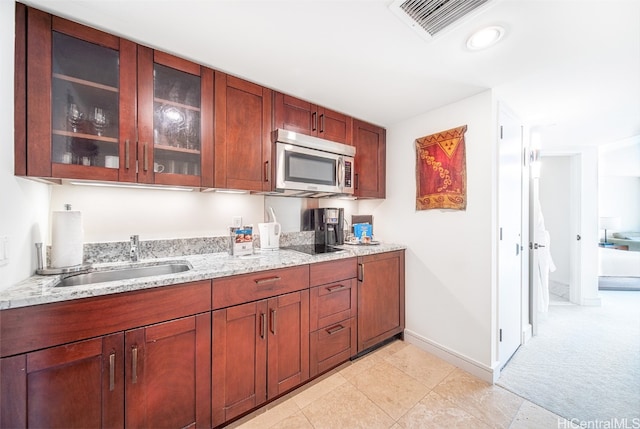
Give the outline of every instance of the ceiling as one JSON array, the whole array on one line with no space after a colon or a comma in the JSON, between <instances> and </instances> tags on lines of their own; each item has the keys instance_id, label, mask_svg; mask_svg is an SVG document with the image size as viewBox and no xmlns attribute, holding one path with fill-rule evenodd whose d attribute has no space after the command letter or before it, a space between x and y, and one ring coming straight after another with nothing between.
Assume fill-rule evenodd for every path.
<instances>
[{"instance_id":1,"label":"ceiling","mask_svg":"<svg viewBox=\"0 0 640 429\"><path fill-rule=\"evenodd\" d=\"M640 0L494 0L479 13L448 28L427 42L389 10L392 0L28 0L28 4L181 56L269 87L387 127L409 118L457 101L491 88L522 120L541 133L543 149L598 145L640 139ZM466 49L466 39L476 28L499 23L506 28L506 35L500 43L486 50L473 52Z\"/></svg>"}]
</instances>

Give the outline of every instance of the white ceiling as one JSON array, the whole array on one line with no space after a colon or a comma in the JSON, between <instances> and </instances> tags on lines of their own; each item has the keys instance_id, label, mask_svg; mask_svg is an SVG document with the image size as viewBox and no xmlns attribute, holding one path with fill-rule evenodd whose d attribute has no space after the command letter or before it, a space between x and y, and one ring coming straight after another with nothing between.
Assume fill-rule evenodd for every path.
<instances>
[{"instance_id":1,"label":"white ceiling","mask_svg":"<svg viewBox=\"0 0 640 429\"><path fill-rule=\"evenodd\" d=\"M388 7L391 0L30 0L28 4L181 56L374 123L386 126L492 88L500 98L528 124L541 132L544 149L609 143L640 136L640 0L496 0L471 19L454 26L430 41L423 39L393 14ZM466 38L476 29L489 24L501 24L508 30L500 44L484 51L472 52L465 49Z\"/></svg>"}]
</instances>

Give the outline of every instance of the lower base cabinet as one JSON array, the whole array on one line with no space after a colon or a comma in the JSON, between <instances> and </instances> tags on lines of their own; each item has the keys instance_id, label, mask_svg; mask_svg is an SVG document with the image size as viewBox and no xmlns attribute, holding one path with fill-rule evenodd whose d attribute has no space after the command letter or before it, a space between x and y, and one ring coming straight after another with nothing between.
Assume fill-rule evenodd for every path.
<instances>
[{"instance_id":1,"label":"lower base cabinet","mask_svg":"<svg viewBox=\"0 0 640 429\"><path fill-rule=\"evenodd\" d=\"M187 284L0 311L0 334L3 339L12 338L10 343L1 343L3 356L0 360L0 428L98 428L102 427L157 428L211 428L210 392L211 386L211 281L202 281Z\"/></svg>"},{"instance_id":2,"label":"lower base cabinet","mask_svg":"<svg viewBox=\"0 0 640 429\"><path fill-rule=\"evenodd\" d=\"M213 426L218 426L305 382L309 377L309 290L302 290L255 302L213 311L212 400Z\"/></svg>"},{"instance_id":3,"label":"lower base cabinet","mask_svg":"<svg viewBox=\"0 0 640 429\"><path fill-rule=\"evenodd\" d=\"M403 332L405 325L405 269L404 250L358 257L358 352L361 352L383 341Z\"/></svg>"},{"instance_id":4,"label":"lower base cabinet","mask_svg":"<svg viewBox=\"0 0 640 429\"><path fill-rule=\"evenodd\" d=\"M220 426L303 384L308 380L345 362L360 353L404 331L404 251L393 251L218 279L212 284L210 280L133 292L0 311L0 428L52 427L207 428Z\"/></svg>"},{"instance_id":5,"label":"lower base cabinet","mask_svg":"<svg viewBox=\"0 0 640 429\"><path fill-rule=\"evenodd\" d=\"M61 428L122 427L136 428L155 427L205 427L209 425L210 417L208 400L209 382L210 312L88 340L81 341L2 359L2 427L27 428L57 427Z\"/></svg>"}]
</instances>

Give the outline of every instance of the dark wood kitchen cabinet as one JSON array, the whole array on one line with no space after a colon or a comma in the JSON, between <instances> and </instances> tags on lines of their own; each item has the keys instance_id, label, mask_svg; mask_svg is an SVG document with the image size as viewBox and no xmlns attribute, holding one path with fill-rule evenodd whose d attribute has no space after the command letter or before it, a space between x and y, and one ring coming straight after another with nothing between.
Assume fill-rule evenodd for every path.
<instances>
[{"instance_id":1,"label":"dark wood kitchen cabinet","mask_svg":"<svg viewBox=\"0 0 640 429\"><path fill-rule=\"evenodd\" d=\"M210 398L211 320L210 305L211 281L203 281L187 284L7 310L0 312L0 329L3 338L0 363L2 370L0 381L1 400L0 426L13 428L40 427L84 428L89 427L211 427Z\"/></svg>"},{"instance_id":2,"label":"dark wood kitchen cabinet","mask_svg":"<svg viewBox=\"0 0 640 429\"><path fill-rule=\"evenodd\" d=\"M272 91L264 87L220 72L215 72L215 172L214 187L218 188L254 191L270 191L272 186L272 175L274 167L272 163L271 121L272 103Z\"/></svg>"},{"instance_id":3,"label":"dark wood kitchen cabinet","mask_svg":"<svg viewBox=\"0 0 640 429\"><path fill-rule=\"evenodd\" d=\"M211 187L213 183L213 118L214 74L213 70L174 56L142 46L138 46L138 181L144 183L201 187Z\"/></svg>"},{"instance_id":4,"label":"dark wood kitchen cabinet","mask_svg":"<svg viewBox=\"0 0 640 429\"><path fill-rule=\"evenodd\" d=\"M213 140L212 132L213 100L213 71L101 31L78 24L17 3L16 23L15 174L48 179L75 179L199 186L212 186Z\"/></svg>"},{"instance_id":5,"label":"dark wood kitchen cabinet","mask_svg":"<svg viewBox=\"0 0 640 429\"><path fill-rule=\"evenodd\" d=\"M355 119L353 121L353 144L356 148L355 165L355 196L362 198L386 198L386 130L381 127Z\"/></svg>"},{"instance_id":6,"label":"dark wood kitchen cabinet","mask_svg":"<svg viewBox=\"0 0 640 429\"><path fill-rule=\"evenodd\" d=\"M305 382L309 377L309 266L291 268L237 276L218 280L214 282L213 307L218 309L213 311L212 400L212 424L216 426L247 412ZM272 297L241 304L237 304L266 296ZM236 304L225 308L219 308L231 303Z\"/></svg>"},{"instance_id":7,"label":"dark wood kitchen cabinet","mask_svg":"<svg viewBox=\"0 0 640 429\"><path fill-rule=\"evenodd\" d=\"M315 376L345 362L357 354L357 261L355 257L348 259L311 264L310 270L310 376Z\"/></svg>"},{"instance_id":8,"label":"dark wood kitchen cabinet","mask_svg":"<svg viewBox=\"0 0 640 429\"><path fill-rule=\"evenodd\" d=\"M347 144L351 144L352 140L352 118L346 115L282 93L276 93L274 97L274 129L284 129L329 140L340 143Z\"/></svg>"},{"instance_id":9,"label":"dark wood kitchen cabinet","mask_svg":"<svg viewBox=\"0 0 640 429\"><path fill-rule=\"evenodd\" d=\"M359 257L358 261L358 352L365 350L404 331L405 321L405 287L404 250Z\"/></svg>"}]
</instances>

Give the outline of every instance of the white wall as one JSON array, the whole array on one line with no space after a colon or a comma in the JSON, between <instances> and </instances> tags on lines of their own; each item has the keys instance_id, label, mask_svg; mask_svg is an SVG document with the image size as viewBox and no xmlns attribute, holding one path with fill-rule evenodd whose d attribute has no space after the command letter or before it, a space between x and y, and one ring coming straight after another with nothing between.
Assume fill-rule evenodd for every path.
<instances>
[{"instance_id":1,"label":"white wall","mask_svg":"<svg viewBox=\"0 0 640 429\"><path fill-rule=\"evenodd\" d=\"M49 186L13 176L14 151L13 116L14 48L14 24L15 6L13 1L0 1L0 113L0 184L0 237L9 237L9 263L0 267L0 290L29 276L35 268L35 248L33 242L41 240L41 235L47 232L49 192Z\"/></svg>"},{"instance_id":2,"label":"white wall","mask_svg":"<svg viewBox=\"0 0 640 429\"><path fill-rule=\"evenodd\" d=\"M599 188L599 216L615 216L620 218L620 227L616 230L607 230L607 238L611 238L613 232L621 231L628 232L636 232L640 231L640 177L624 176L600 176L598 184ZM604 238L604 230L600 230L600 236Z\"/></svg>"},{"instance_id":3,"label":"white wall","mask_svg":"<svg viewBox=\"0 0 640 429\"><path fill-rule=\"evenodd\" d=\"M598 184L599 194L599 216L615 216L620 217L620 226L619 231L640 231L640 136L635 138L601 147L599 159L599 180ZM604 231L600 231L600 236L604 237Z\"/></svg>"},{"instance_id":4,"label":"white wall","mask_svg":"<svg viewBox=\"0 0 640 429\"><path fill-rule=\"evenodd\" d=\"M218 236L227 235L234 216L242 216L244 225L253 224L257 229L257 222L264 222L264 197L252 195L190 192L179 191L89 187L89 186L57 185L52 187L51 210L63 210L64 204L69 203L73 209L82 212L85 242L128 241L130 234L138 234L141 240L156 239Z\"/></svg>"},{"instance_id":5,"label":"white wall","mask_svg":"<svg viewBox=\"0 0 640 429\"><path fill-rule=\"evenodd\" d=\"M496 142L494 128L494 108L491 91L486 92L394 125L387 129L387 198L383 201L360 201L360 212L374 214L376 221L376 236L382 240L402 243L408 246L406 258L406 323L407 333L429 345L440 348L478 366L483 372L494 364L493 339L495 304L495 277L494 266L496 247L495 233L496 163ZM467 192L468 202L466 211L435 210L415 211L415 140L420 137L466 124L468 128L466 135Z\"/></svg>"}]
</instances>

